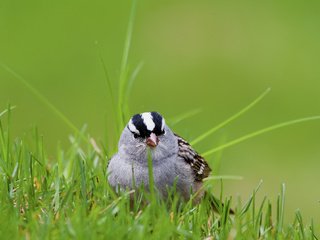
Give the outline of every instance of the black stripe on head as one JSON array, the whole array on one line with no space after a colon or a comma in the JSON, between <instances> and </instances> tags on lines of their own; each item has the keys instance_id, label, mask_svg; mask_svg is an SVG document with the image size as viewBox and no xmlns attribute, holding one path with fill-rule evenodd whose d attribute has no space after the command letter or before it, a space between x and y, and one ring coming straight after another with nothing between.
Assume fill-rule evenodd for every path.
<instances>
[{"instance_id":1,"label":"black stripe on head","mask_svg":"<svg viewBox=\"0 0 320 240\"><path fill-rule=\"evenodd\" d=\"M140 136L138 137L146 138L144 137L149 137L151 133L152 132L148 130L146 125L145 124L141 115L142 114L138 114L134 115L131 119L132 123L136 128L139 132L141 134L137 134ZM129 129L130 131L130 128Z\"/></svg>"},{"instance_id":2,"label":"black stripe on head","mask_svg":"<svg viewBox=\"0 0 320 240\"><path fill-rule=\"evenodd\" d=\"M159 113L155 112L151 112L151 114L153 118L153 122L155 123L155 127L153 131L152 132L156 134L158 136L163 134L164 132L163 125L164 127L164 120L163 118Z\"/></svg>"}]
</instances>

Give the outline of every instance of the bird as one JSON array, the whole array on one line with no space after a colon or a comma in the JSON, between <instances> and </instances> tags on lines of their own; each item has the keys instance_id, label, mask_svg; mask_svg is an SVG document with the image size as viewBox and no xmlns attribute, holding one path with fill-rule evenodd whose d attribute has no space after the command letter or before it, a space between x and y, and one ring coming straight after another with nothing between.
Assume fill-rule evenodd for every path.
<instances>
[{"instance_id":1,"label":"bird","mask_svg":"<svg viewBox=\"0 0 320 240\"><path fill-rule=\"evenodd\" d=\"M147 191L149 189L148 151L150 153L152 160L154 184L161 198L165 199L168 198L168 188L175 186L177 194L184 200L189 201L193 193L192 201L197 204L201 201L205 194L203 187L204 179L210 175L211 169L205 159L195 151L189 143L170 129L165 120L159 112L145 112L133 115L124 129L121 134L118 146L118 151L110 160L107 167L107 176L109 184L115 189L125 190L134 188L142 185Z\"/></svg>"}]
</instances>

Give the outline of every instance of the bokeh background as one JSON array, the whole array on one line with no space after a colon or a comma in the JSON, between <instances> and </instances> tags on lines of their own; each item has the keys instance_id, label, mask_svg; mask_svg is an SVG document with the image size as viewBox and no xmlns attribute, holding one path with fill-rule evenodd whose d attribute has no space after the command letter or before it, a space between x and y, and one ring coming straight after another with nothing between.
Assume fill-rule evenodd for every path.
<instances>
[{"instance_id":1,"label":"bokeh background","mask_svg":"<svg viewBox=\"0 0 320 240\"><path fill-rule=\"evenodd\" d=\"M129 97L129 106L132 113L153 110L159 111L169 119L193 109L203 109L200 113L174 126L174 130L190 140L229 117L246 105L270 86L273 90L255 109L195 147L200 153L217 145L223 136L230 140L250 132L276 123L301 117L320 114L320 1L242 1L170 0L160 1L140 0L138 3L129 60L132 69L143 61L143 67L135 82ZM111 116L112 108L99 53L103 58L108 68L113 87L117 89L121 59L130 9L131 1L73 0L66 1L16 0L0 0L0 60L20 74L69 118L78 128L88 123L88 133L96 139L100 139L107 145L114 145L117 140L113 135L114 120ZM286 128L261 136L225 150L223 154L219 174L244 176L242 181L228 180L224 182L225 194L247 198L262 178L264 182L258 194L260 199L265 195L275 202L282 183L286 183L286 221L291 221L295 210L299 208L308 222L312 218L320 225L320 120ZM0 106L2 111L10 103L18 107L13 111L12 128L14 137L32 133L33 126L37 126L44 139L48 154L54 158L58 143L67 149L69 134L73 132L46 106L13 76L0 68ZM208 161L215 160L213 155Z\"/></svg>"}]
</instances>

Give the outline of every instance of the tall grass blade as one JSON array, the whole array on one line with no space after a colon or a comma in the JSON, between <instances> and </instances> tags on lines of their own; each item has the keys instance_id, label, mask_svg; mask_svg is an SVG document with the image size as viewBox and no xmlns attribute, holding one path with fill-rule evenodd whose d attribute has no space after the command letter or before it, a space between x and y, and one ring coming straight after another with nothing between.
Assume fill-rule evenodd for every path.
<instances>
[{"instance_id":1,"label":"tall grass blade","mask_svg":"<svg viewBox=\"0 0 320 240\"><path fill-rule=\"evenodd\" d=\"M200 142L223 127L235 120L248 111L252 108L259 102L270 92L271 88L269 88L266 90L257 98L247 106L223 122L209 130L198 137L191 142L191 145L194 145Z\"/></svg>"},{"instance_id":2,"label":"tall grass blade","mask_svg":"<svg viewBox=\"0 0 320 240\"><path fill-rule=\"evenodd\" d=\"M256 237L259 238L260 230L262 226L263 209L266 201L267 199L266 195L263 199L257 214L256 221L254 222L255 226L254 226L256 230Z\"/></svg>"},{"instance_id":3,"label":"tall grass blade","mask_svg":"<svg viewBox=\"0 0 320 240\"><path fill-rule=\"evenodd\" d=\"M259 190L263 182L261 179L258 185L255 190L254 190L252 195L251 195L249 199L242 209L240 214L241 216L245 214L250 208L250 207L252 204L252 203L254 200L256 194Z\"/></svg>"},{"instance_id":4,"label":"tall grass blade","mask_svg":"<svg viewBox=\"0 0 320 240\"><path fill-rule=\"evenodd\" d=\"M277 233L280 234L282 233L284 220L284 214L285 196L285 184L282 184L281 188L281 192L279 196L278 195L277 204Z\"/></svg>"},{"instance_id":5,"label":"tall grass blade","mask_svg":"<svg viewBox=\"0 0 320 240\"><path fill-rule=\"evenodd\" d=\"M272 206L270 202L271 201L268 201L267 208L265 216L265 223L264 227L265 229L265 233L272 228Z\"/></svg>"},{"instance_id":6,"label":"tall grass blade","mask_svg":"<svg viewBox=\"0 0 320 240\"><path fill-rule=\"evenodd\" d=\"M154 180L153 169L153 165L152 158L150 150L148 152L148 166L149 182L149 189L151 198L151 202L154 203L155 201L155 189Z\"/></svg>"},{"instance_id":7,"label":"tall grass blade","mask_svg":"<svg viewBox=\"0 0 320 240\"><path fill-rule=\"evenodd\" d=\"M190 111L188 111L173 118L168 121L169 122L171 126L173 126L179 123L184 120L194 116L198 114L203 110L201 109L194 109Z\"/></svg>"},{"instance_id":8,"label":"tall grass blade","mask_svg":"<svg viewBox=\"0 0 320 240\"><path fill-rule=\"evenodd\" d=\"M87 189L86 174L85 159L84 161L83 156L79 156L78 159L79 168L80 172L80 190L84 205L86 206L87 204Z\"/></svg>"},{"instance_id":9,"label":"tall grass blade","mask_svg":"<svg viewBox=\"0 0 320 240\"><path fill-rule=\"evenodd\" d=\"M137 0L133 0L129 18L129 21L126 36L122 58L120 70L119 86L118 101L118 120L120 124L120 130L121 132L123 125L124 127L125 115L126 113L124 112L125 108L124 104L128 104L124 102L125 100L125 92L126 86L128 79L128 60L129 52L131 44L133 28L134 21L135 15L136 10Z\"/></svg>"},{"instance_id":10,"label":"tall grass blade","mask_svg":"<svg viewBox=\"0 0 320 240\"><path fill-rule=\"evenodd\" d=\"M8 108L1 112L0 113L0 118L7 113L12 110L16 108L16 106L10 106L9 110Z\"/></svg>"},{"instance_id":11,"label":"tall grass blade","mask_svg":"<svg viewBox=\"0 0 320 240\"><path fill-rule=\"evenodd\" d=\"M311 238L317 240L318 240L317 236L315 235L314 222L312 218L311 220L310 230L311 232Z\"/></svg>"},{"instance_id":12,"label":"tall grass blade","mask_svg":"<svg viewBox=\"0 0 320 240\"><path fill-rule=\"evenodd\" d=\"M0 171L1 175L3 172L7 175L5 176L10 176L10 172L7 165L8 163L7 155L8 156L7 150L8 148L7 146L6 133L3 127L1 120L0 121L0 141L1 145L0 150L1 148L0 155Z\"/></svg>"},{"instance_id":13,"label":"tall grass blade","mask_svg":"<svg viewBox=\"0 0 320 240\"><path fill-rule=\"evenodd\" d=\"M110 78L108 69L104 60L101 53L100 49L98 49L98 53L100 62L103 68L104 73L105 77L105 86L107 90L110 94L112 104L114 107L115 100L115 96L113 90L112 83L111 85L111 80Z\"/></svg>"},{"instance_id":14,"label":"tall grass blade","mask_svg":"<svg viewBox=\"0 0 320 240\"><path fill-rule=\"evenodd\" d=\"M10 103L7 108L8 109L7 120L7 134L6 138L7 136L6 143L6 157L7 167L9 170L10 156L10 146L11 148L10 140L11 130L10 126L11 122L11 108Z\"/></svg>"},{"instance_id":15,"label":"tall grass blade","mask_svg":"<svg viewBox=\"0 0 320 240\"><path fill-rule=\"evenodd\" d=\"M296 218L298 222L299 226L300 234L300 239L306 239L304 228L304 226L302 216L299 210L297 210L296 213Z\"/></svg>"},{"instance_id":16,"label":"tall grass blade","mask_svg":"<svg viewBox=\"0 0 320 240\"><path fill-rule=\"evenodd\" d=\"M18 80L34 94L37 98L51 110L69 127L74 131L77 133L80 133L80 131L64 114L56 107L42 94L35 88L23 77L17 73L12 69L8 66L2 63L0 63L0 67L2 68L11 74Z\"/></svg>"},{"instance_id":17,"label":"tall grass blade","mask_svg":"<svg viewBox=\"0 0 320 240\"><path fill-rule=\"evenodd\" d=\"M218 174L219 173L222 160L223 153L224 151L222 150L218 152L214 155L214 157L213 161L209 161L210 166L211 164L212 170L212 174L213 176ZM221 138L219 140L219 145L225 144L227 141L227 139L226 134L223 134Z\"/></svg>"},{"instance_id":18,"label":"tall grass blade","mask_svg":"<svg viewBox=\"0 0 320 240\"><path fill-rule=\"evenodd\" d=\"M237 144L260 135L273 131L277 129L289 126L300 123L317 120L320 120L320 116L311 116L313 117L308 117L289 121L277 124L254 132L241 137L231 141L227 143L212 149L202 154L203 157L206 157L214 153Z\"/></svg>"},{"instance_id":19,"label":"tall grass blade","mask_svg":"<svg viewBox=\"0 0 320 240\"><path fill-rule=\"evenodd\" d=\"M111 104L112 112L113 116L114 114L114 119L117 119L116 107L115 100L115 96L113 90L112 83L111 85L111 80L109 74L109 72L106 65L104 60L101 54L100 50L98 50L99 52L98 51L100 61L103 68L104 73L105 77L105 82L106 88L110 95ZM119 129L118 122L116 121L115 120L116 128Z\"/></svg>"},{"instance_id":20,"label":"tall grass blade","mask_svg":"<svg viewBox=\"0 0 320 240\"><path fill-rule=\"evenodd\" d=\"M133 71L129 78L128 83L126 87L125 95L126 99L126 101L127 103L129 98L130 92L131 92L135 81L137 77L144 65L144 62L141 61L136 67Z\"/></svg>"},{"instance_id":21,"label":"tall grass blade","mask_svg":"<svg viewBox=\"0 0 320 240\"><path fill-rule=\"evenodd\" d=\"M135 81L142 68L143 68L144 62L141 61L136 67L131 74L127 84L126 83L126 87L124 97L125 98L124 103L127 103L123 106L125 107L125 111L128 115L130 113L129 111L129 107L128 103L129 103L130 92L131 92Z\"/></svg>"},{"instance_id":22,"label":"tall grass blade","mask_svg":"<svg viewBox=\"0 0 320 240\"><path fill-rule=\"evenodd\" d=\"M60 181L58 165L55 166L55 171L54 188L54 193L52 203L55 214L57 213L60 207Z\"/></svg>"},{"instance_id":23,"label":"tall grass blade","mask_svg":"<svg viewBox=\"0 0 320 240\"><path fill-rule=\"evenodd\" d=\"M241 176L225 175L217 175L215 176L211 176L204 179L204 181L215 180L243 180L243 177Z\"/></svg>"}]
</instances>

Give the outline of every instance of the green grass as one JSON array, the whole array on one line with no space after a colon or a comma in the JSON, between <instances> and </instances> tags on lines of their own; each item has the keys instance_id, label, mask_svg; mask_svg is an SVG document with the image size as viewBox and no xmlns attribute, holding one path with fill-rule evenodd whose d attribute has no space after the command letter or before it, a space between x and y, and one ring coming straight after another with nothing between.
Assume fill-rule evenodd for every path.
<instances>
[{"instance_id":1,"label":"green grass","mask_svg":"<svg viewBox=\"0 0 320 240\"><path fill-rule=\"evenodd\" d=\"M88 136L86 141L80 136L87 136L85 131L70 138L70 148L66 150L58 148L56 156L50 158L46 155L43 140L35 128L33 136L26 136L21 139L10 139L10 128L11 110L7 110L6 115L2 114L0 122L0 171L1 175L0 196L0 234L8 239L100 239L104 238L121 239L202 239L206 237L212 237L216 239L281 239L316 239L313 224L304 223L298 210L291 224L284 223L285 195L285 185L282 186L276 206L272 206L266 196L260 203L255 199L261 182L246 201L223 196L223 187L220 187L221 198L226 204L219 207L219 214L212 211L211 207L206 198L199 206L193 206L190 202L181 203L174 197L164 201L159 199L153 190L150 194L141 190L135 198L134 208L130 209L129 193L123 193L117 196L108 185L106 179L107 153L103 146L98 145ZM210 191L211 187L219 188L216 178L206 180L206 187ZM235 215L230 216L228 209L230 205L236 210ZM149 204L143 204L145 198Z\"/></svg>"},{"instance_id":2,"label":"green grass","mask_svg":"<svg viewBox=\"0 0 320 240\"><path fill-rule=\"evenodd\" d=\"M23 84L44 104L56 114L74 133L70 138L70 146L67 150L57 146L56 156L47 156L42 136L40 136L37 129L30 135L15 139L11 138L11 115L14 108L10 106L0 113L0 173L1 177L0 194L0 230L1 238L14 239L175 239L310 239L316 239L313 222L304 224L301 213L297 210L294 219L285 221L285 184L281 186L276 205L274 207L266 195L259 203L256 197L262 181L246 200L223 196L223 179L242 179L236 176L211 176L205 182L205 186L210 193L213 188L220 188L220 199L225 205L217 205L218 213L213 211L208 199L204 199L201 204L194 206L191 202L181 203L174 194L169 199L161 200L152 187L150 193L141 189L137 192L124 192L117 195L107 183L106 166L116 146L112 146L107 149L103 143L98 143L87 133L85 128L80 129L24 78L5 64L0 65ZM118 133L113 137L117 140L124 125L130 114L128 99L133 83L143 64L141 63L131 71L128 62L135 11L136 1L134 1L130 15L123 56L120 68L118 91L114 91L108 71L102 56L100 58L106 77L106 84L113 108L110 112L117 121L114 125ZM214 170L214 174L219 174L215 170L220 163L222 150L257 136L280 128L307 121L318 120L320 116L314 116L281 123L253 132L228 142L222 138L220 145L203 153L204 157L217 152ZM267 90L237 113L193 140L191 144L199 144L207 137L238 118L260 102L271 89ZM185 119L198 113L200 109L196 109L174 117L168 123L177 124ZM152 162L149 157L148 165L150 176L152 175ZM129 197L133 193L135 201L131 207ZM234 215L228 214L231 206L235 211ZM150 186L155 185L150 177ZM174 188L169 190L174 192Z\"/></svg>"}]
</instances>

